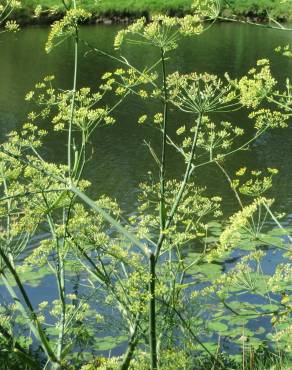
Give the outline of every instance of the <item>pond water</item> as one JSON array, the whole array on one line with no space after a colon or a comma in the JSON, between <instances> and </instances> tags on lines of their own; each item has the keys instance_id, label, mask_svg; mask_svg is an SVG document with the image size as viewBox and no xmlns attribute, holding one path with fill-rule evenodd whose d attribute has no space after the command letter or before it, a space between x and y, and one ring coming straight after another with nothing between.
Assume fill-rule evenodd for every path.
<instances>
[{"instance_id":1,"label":"pond water","mask_svg":"<svg viewBox=\"0 0 292 370\"><path fill-rule=\"evenodd\" d=\"M133 212L135 208L136 190L138 184L147 177L147 170L156 170L147 149L143 144L143 139L151 140L154 146L160 141L156 130L138 126L137 119L143 112L158 112L160 107L146 106L134 99L129 99L117 112L117 123L114 127L97 130L93 139L94 156L86 175L93 183L91 191L93 195L107 194L118 200L125 212ZM274 52L275 47L287 44L291 38L291 32L287 32L243 25L226 24L222 23L215 26L200 37L185 40L174 54L168 66L169 71L181 70L182 72L203 71L223 76L226 71L233 77L243 75L255 64L257 59L267 58L271 59L273 74L282 82L292 73L292 59L282 57ZM34 107L24 101L25 94L46 75L56 75L56 86L71 89L73 65L72 46L69 42L49 55L45 55L44 46L48 33L48 28L27 28L15 35L5 34L1 37L0 78L0 135L1 141L8 132L22 126L25 116ZM245 152L230 158L226 164L231 171L245 164L254 168L275 167L281 171L276 181L277 204L289 213L292 196L292 163L289 159L292 153L292 127L285 130L273 131L258 142L252 152ZM100 75L117 67L111 60L92 54L84 56L86 49L81 46L78 81L79 86L90 86L93 90L98 86ZM199 180L208 187L209 193L219 193L223 195L225 211L230 212L235 204L232 193L228 190L225 181L215 168L206 166ZM82 29L81 37L91 44L111 53L113 52L113 37L120 27L116 26L89 26ZM54 135L49 137L46 144L47 158L59 162L65 160L65 137ZM150 63L157 57L150 51L145 53L135 46L130 46L124 51L130 61L141 67L146 62ZM219 120L229 119L249 132L251 123L242 112L228 117L220 115ZM169 177L180 177L181 160L173 153L168 170ZM184 122L185 116L172 111L171 119L174 129ZM43 124L48 128L49 123Z\"/></svg>"},{"instance_id":2,"label":"pond water","mask_svg":"<svg viewBox=\"0 0 292 370\"><path fill-rule=\"evenodd\" d=\"M93 159L86 171L86 177L92 181L91 196L97 197L104 193L118 200L124 212L128 214L135 212L138 185L147 178L147 171L157 171L144 143L144 138L157 147L160 139L156 131L149 127L142 127L137 124L137 119L143 112L152 113L160 110L159 106L147 106L131 98L116 112L117 123L114 127L97 130L92 140L94 149ZM184 40L167 65L168 71L174 71L178 69L182 72L208 72L223 76L226 71L233 77L244 75L254 65L258 59L267 58L271 60L272 70L275 76L283 84L292 72L292 59L282 57L274 52L275 47L291 42L291 33L257 27L221 23L215 26L199 38ZM65 89L70 89L72 84L73 60L72 45L68 42L48 55L45 54L44 48L49 28L25 28L16 35L4 34L0 41L0 139L3 140L9 131L20 128L25 121L26 114L34 108L24 101L24 96L39 81L46 75L56 75L56 86ZM280 172L276 179L274 192L270 195L276 197L276 205L280 211L287 213L286 224L290 224L292 199L292 127L284 130L275 130L261 138L254 146L252 151L246 151L229 158L226 163L227 169L231 172L243 166L249 166L256 169L276 166ZM111 60L92 53L85 55L86 47L81 45L78 81L78 87L88 86L96 90L102 73L112 70L118 66ZM226 216L236 209L236 202L224 179L215 167L209 166L197 172L199 184L207 187L208 194L221 195L224 200L223 208ZM81 37L93 45L112 54L114 36L120 26L86 26L81 29ZM66 138L54 134L49 136L44 149L46 158L52 161L61 162L66 160ZM157 57L150 50L142 53L140 49L129 45L124 51L131 62L138 66L153 62ZM247 134L252 131L251 123L243 112L213 118L223 120L229 119L245 129ZM182 160L174 152L170 157L167 170L168 176L174 178L181 178ZM173 132L187 117L172 110L170 119ZM47 299L54 298L55 286L50 277L45 280ZM281 254L267 256L269 262L273 258L273 264L267 263L264 269L272 269L276 262L281 259ZM39 288L31 288L32 299L35 303L41 300ZM49 122L41 124L48 129Z\"/></svg>"}]
</instances>

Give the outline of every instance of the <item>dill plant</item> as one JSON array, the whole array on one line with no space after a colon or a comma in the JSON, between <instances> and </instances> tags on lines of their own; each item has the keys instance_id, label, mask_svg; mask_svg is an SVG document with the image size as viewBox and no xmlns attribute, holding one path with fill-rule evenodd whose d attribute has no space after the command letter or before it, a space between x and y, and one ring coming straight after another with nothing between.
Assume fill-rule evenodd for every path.
<instances>
[{"instance_id":1,"label":"dill plant","mask_svg":"<svg viewBox=\"0 0 292 370\"><path fill-rule=\"evenodd\" d=\"M80 369L189 369L203 367L199 355L207 355L213 369L228 368L227 360L221 353L221 344L209 340L209 336L232 338L241 350L240 361L247 367L247 361L263 344L247 326L250 321L260 317L270 318L273 328L267 337L280 361L290 348L291 321L291 266L288 262L279 265L273 275L266 275L261 266L266 254L262 246L280 248L291 259L289 231L280 224L280 216L273 209L273 201L267 194L277 173L274 168L247 170L244 166L231 176L225 169L225 159L248 147L269 130L285 128L291 116L289 82L284 92L279 91L268 60L261 60L243 77L235 79L227 75L223 78L205 73L168 73L168 61L183 37L197 37L209 28L219 14L218 1L198 1L194 3L194 13L181 18L156 15L149 24L142 18L118 33L114 44L117 54L110 55L80 39L79 23L91 16L73 1L69 6L65 1L65 17L53 24L45 50L50 52L68 38L74 43L74 69L72 90L64 91L54 86L54 76L47 76L25 98L36 106L21 131L10 133L0 149L1 197L1 277L13 303L2 306L0 317L1 337L25 363L26 368ZM106 196L93 200L85 194L91 183L84 178L84 170L90 157L91 137L98 127L115 125L115 111L130 96L160 103L160 110L152 116L143 115L137 118L140 125L151 125L161 137L160 154L147 142L148 148L159 169L140 187L136 215L126 218L116 201ZM119 68L102 76L102 83L94 92L85 87L77 89L79 46L82 41L90 50L120 62ZM226 220L221 210L221 194L210 195L200 184L196 169L212 165L222 172L238 203L238 211ZM48 133L37 125L43 119L52 123L48 129L67 136L67 164L48 163L40 151ZM32 304L25 285L33 275L50 273L55 277L57 298L50 302L45 299L36 306ZM102 348L103 338L99 333L107 333L112 318L103 307L113 307L119 331L115 343L129 342L124 356L109 359L98 357L97 350ZM124 57L122 52L125 42L140 48L146 46L158 50L159 58L154 64L141 70ZM212 116L241 109L250 109L249 119L254 122L254 132L248 138L243 129L225 121L213 122ZM179 179L170 179L166 170L169 150L175 150L180 154L184 169ZM177 127L175 136L170 134L169 123L171 108L187 113L186 125ZM223 274L220 264L230 257L235 249L243 250L233 268ZM83 292L73 291L69 280L75 275L82 276ZM36 362L30 343L36 343L41 347L40 362ZM30 242L44 231L47 233L32 251L28 247ZM268 218L275 224L277 230L265 230ZM16 337L19 332L27 339L23 346ZM250 303L248 296L260 297L260 303ZM114 97L111 107L106 101L108 94ZM184 252L195 247L195 252L189 255ZM18 262L21 255L25 256L23 263Z\"/></svg>"}]
</instances>

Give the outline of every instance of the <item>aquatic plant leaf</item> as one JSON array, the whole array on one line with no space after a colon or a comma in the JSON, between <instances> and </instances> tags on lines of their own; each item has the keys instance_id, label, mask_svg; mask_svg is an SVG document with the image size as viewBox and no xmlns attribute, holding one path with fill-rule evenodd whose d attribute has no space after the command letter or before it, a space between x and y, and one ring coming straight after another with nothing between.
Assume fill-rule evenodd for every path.
<instances>
[{"instance_id":1,"label":"aquatic plant leaf","mask_svg":"<svg viewBox=\"0 0 292 370\"><path fill-rule=\"evenodd\" d=\"M224 332L228 330L228 326L225 324L219 321L212 321L208 323L208 328L213 331L218 332Z\"/></svg>"}]
</instances>

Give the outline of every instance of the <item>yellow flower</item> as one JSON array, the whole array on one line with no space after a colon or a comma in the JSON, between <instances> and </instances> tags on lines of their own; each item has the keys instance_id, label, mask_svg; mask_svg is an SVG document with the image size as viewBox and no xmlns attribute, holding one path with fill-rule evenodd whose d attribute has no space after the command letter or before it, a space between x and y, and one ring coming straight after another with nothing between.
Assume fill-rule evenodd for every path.
<instances>
[{"instance_id":1,"label":"yellow flower","mask_svg":"<svg viewBox=\"0 0 292 370\"><path fill-rule=\"evenodd\" d=\"M177 135L181 135L185 132L186 128L185 126L182 126L176 131Z\"/></svg>"},{"instance_id":2,"label":"yellow flower","mask_svg":"<svg viewBox=\"0 0 292 370\"><path fill-rule=\"evenodd\" d=\"M140 124L143 124L147 119L147 115L143 115L138 119L138 123Z\"/></svg>"},{"instance_id":3,"label":"yellow flower","mask_svg":"<svg viewBox=\"0 0 292 370\"><path fill-rule=\"evenodd\" d=\"M19 31L19 25L15 22L17 21L9 20L11 21L7 21L5 25L5 29L9 31L10 32L15 32Z\"/></svg>"},{"instance_id":4,"label":"yellow flower","mask_svg":"<svg viewBox=\"0 0 292 370\"><path fill-rule=\"evenodd\" d=\"M274 175L278 174L279 170L278 172L278 169L274 168L267 168L267 169L270 174Z\"/></svg>"},{"instance_id":5,"label":"yellow flower","mask_svg":"<svg viewBox=\"0 0 292 370\"><path fill-rule=\"evenodd\" d=\"M163 122L163 117L162 113L157 113L156 115L155 113L154 119L154 123L159 124Z\"/></svg>"},{"instance_id":6,"label":"yellow flower","mask_svg":"<svg viewBox=\"0 0 292 370\"><path fill-rule=\"evenodd\" d=\"M246 167L242 167L244 168L240 168L236 173L236 176L243 176L246 172L247 168Z\"/></svg>"}]
</instances>

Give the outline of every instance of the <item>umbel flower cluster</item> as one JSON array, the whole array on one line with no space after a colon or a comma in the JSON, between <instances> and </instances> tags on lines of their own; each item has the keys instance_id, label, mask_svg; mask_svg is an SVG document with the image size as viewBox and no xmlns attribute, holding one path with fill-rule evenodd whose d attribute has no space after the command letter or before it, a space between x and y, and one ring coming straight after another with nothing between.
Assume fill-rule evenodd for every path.
<instances>
[{"instance_id":1,"label":"umbel flower cluster","mask_svg":"<svg viewBox=\"0 0 292 370\"><path fill-rule=\"evenodd\" d=\"M59 45L66 39L72 36L76 35L78 23L82 22L89 18L91 15L90 13L81 8L71 9L67 11L65 16L61 20L54 23L51 28L47 42L45 48L48 53L55 47Z\"/></svg>"},{"instance_id":2,"label":"umbel flower cluster","mask_svg":"<svg viewBox=\"0 0 292 370\"><path fill-rule=\"evenodd\" d=\"M141 18L124 30L119 31L115 39L114 45L116 49L120 48L124 42L133 43L138 45L142 42L159 48L165 51L169 51L174 49L178 46L177 42L181 36L192 36L201 34L204 29L200 15L189 15L182 18L170 17L163 15L154 15L150 23L147 22L146 18Z\"/></svg>"},{"instance_id":3,"label":"umbel flower cluster","mask_svg":"<svg viewBox=\"0 0 292 370\"><path fill-rule=\"evenodd\" d=\"M51 122L55 131L67 131L71 118L71 109L72 91L60 91L53 86L54 80L54 76L46 76L42 82L35 85L35 91L31 91L25 96L26 101L30 101L40 108L38 112L33 111L28 114L28 120L34 123L40 119L47 119L52 117ZM111 114L113 109L102 103L102 101L109 90L111 90L111 82L108 80L106 85L101 85L99 91L92 93L90 88L82 88L76 92L74 97L75 105L74 109L75 115L73 125L75 130L83 133L84 140L87 141L97 126L110 125L114 123L115 119Z\"/></svg>"},{"instance_id":4,"label":"umbel flower cluster","mask_svg":"<svg viewBox=\"0 0 292 370\"><path fill-rule=\"evenodd\" d=\"M192 73L187 75L181 75L177 72L168 76L168 80L169 96L172 102L183 111L190 113L196 113L207 114L213 112L222 112L220 111L235 109L239 107L239 102L234 90L228 82L225 84L216 76L205 73L203 74Z\"/></svg>"}]
</instances>

